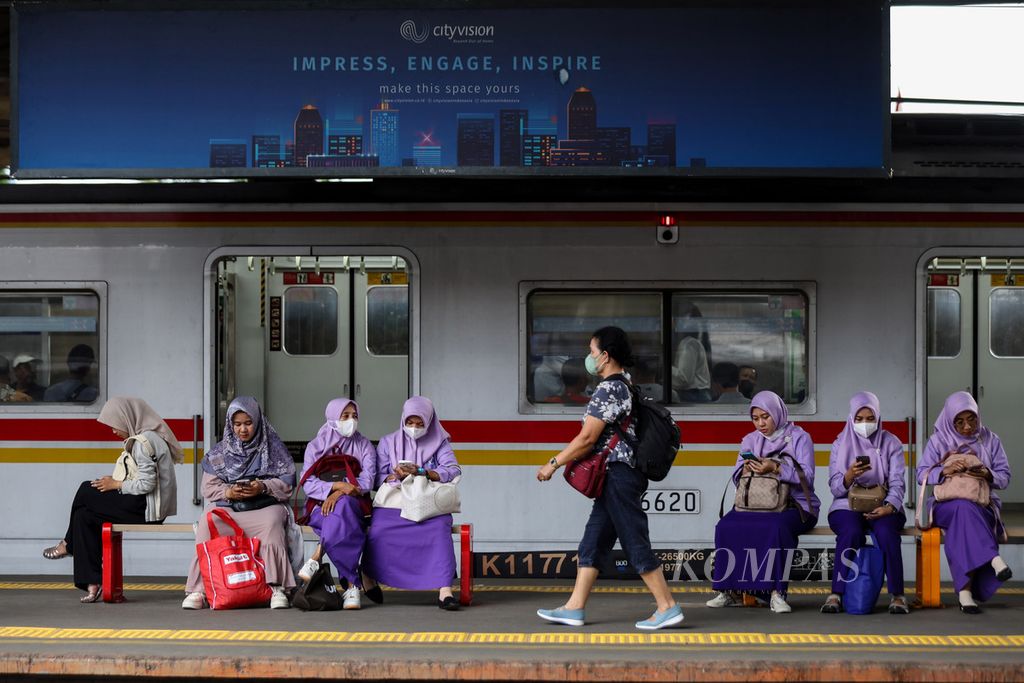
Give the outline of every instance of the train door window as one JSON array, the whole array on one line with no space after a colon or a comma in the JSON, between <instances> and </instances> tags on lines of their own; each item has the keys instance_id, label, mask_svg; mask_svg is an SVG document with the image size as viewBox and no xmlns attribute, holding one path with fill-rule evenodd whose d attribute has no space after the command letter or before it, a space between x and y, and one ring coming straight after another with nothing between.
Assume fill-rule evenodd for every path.
<instances>
[{"instance_id":1,"label":"train door window","mask_svg":"<svg viewBox=\"0 0 1024 683\"><path fill-rule=\"evenodd\" d=\"M672 295L671 378L672 403L744 403L757 390L769 389L782 396L786 403L797 404L806 400L808 389L808 299L801 292L678 292Z\"/></svg>"},{"instance_id":2,"label":"train door window","mask_svg":"<svg viewBox=\"0 0 1024 683\"><path fill-rule=\"evenodd\" d=\"M930 287L927 292L926 322L927 330L927 356L933 358L953 358L959 355L961 347L961 305L960 294L956 289L935 287Z\"/></svg>"},{"instance_id":3,"label":"train door window","mask_svg":"<svg viewBox=\"0 0 1024 683\"><path fill-rule=\"evenodd\" d=\"M592 333L602 327L612 325L623 328L629 335L634 356L645 369L638 382L647 381L647 373L656 379L662 374L663 320L663 303L661 292L570 292L534 291L527 300L527 398L530 403L571 405L586 403L594 383L583 366Z\"/></svg>"},{"instance_id":4,"label":"train door window","mask_svg":"<svg viewBox=\"0 0 1024 683\"><path fill-rule=\"evenodd\" d=\"M368 287L366 294L366 348L368 353L374 356L406 356L409 352L408 286L402 285L377 285Z\"/></svg>"},{"instance_id":5,"label":"train door window","mask_svg":"<svg viewBox=\"0 0 1024 683\"><path fill-rule=\"evenodd\" d=\"M57 291L51 292L0 290L0 403L68 403L91 404L99 398L99 321L100 299L95 291Z\"/></svg>"},{"instance_id":6,"label":"train door window","mask_svg":"<svg viewBox=\"0 0 1024 683\"><path fill-rule=\"evenodd\" d=\"M284 290L284 350L291 355L309 355L324 356L334 354L338 347L338 293L333 287L306 286L295 286Z\"/></svg>"},{"instance_id":7,"label":"train door window","mask_svg":"<svg viewBox=\"0 0 1024 683\"><path fill-rule=\"evenodd\" d=\"M1004 288L994 288L990 294L990 352L998 358L1024 357L1024 288Z\"/></svg>"}]
</instances>

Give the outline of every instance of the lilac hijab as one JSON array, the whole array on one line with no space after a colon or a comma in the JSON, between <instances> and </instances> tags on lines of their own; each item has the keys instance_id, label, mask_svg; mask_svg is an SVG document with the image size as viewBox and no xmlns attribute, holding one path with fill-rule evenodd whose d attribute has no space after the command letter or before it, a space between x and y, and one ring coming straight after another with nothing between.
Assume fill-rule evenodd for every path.
<instances>
[{"instance_id":1,"label":"lilac hijab","mask_svg":"<svg viewBox=\"0 0 1024 683\"><path fill-rule=\"evenodd\" d=\"M214 475L226 482L232 482L245 475L281 479L291 486L295 485L295 466L292 456L264 415L255 398L244 396L235 398L228 407L222 440L207 452L202 461L203 472ZM244 412L250 416L254 425L253 437L247 442L243 442L235 435L232 425L232 419L237 412Z\"/></svg>"},{"instance_id":2,"label":"lilac hijab","mask_svg":"<svg viewBox=\"0 0 1024 683\"><path fill-rule=\"evenodd\" d=\"M978 406L971 394L965 391L960 391L952 394L946 399L944 406L936 420L932 439L936 440L941 455L951 452L963 453L973 452L988 463L983 454L988 453L983 444L990 441L991 434L990 430L982 425ZM954 422L957 415L964 411L969 411L978 416L978 428L972 436L963 436L955 429Z\"/></svg>"},{"instance_id":3,"label":"lilac hijab","mask_svg":"<svg viewBox=\"0 0 1024 683\"><path fill-rule=\"evenodd\" d=\"M347 398L335 398L328 403L325 410L325 422L307 448L311 446L314 452L321 455L333 452L352 455L356 452L355 446L365 438L357 430L351 437L343 437L334 427L334 423L349 404L354 407L358 417L359 409L355 401Z\"/></svg>"},{"instance_id":4,"label":"lilac hijab","mask_svg":"<svg viewBox=\"0 0 1024 683\"><path fill-rule=\"evenodd\" d=\"M879 400L875 394L863 390L854 395L850 401L850 410L845 428L838 437L833 448L835 460L842 470L848 470L857 456L868 455L871 461L871 469L859 478L860 485L870 485L888 481L889 457L880 457L884 436ZM876 419L877 429L869 438L862 437L854 429L854 419L857 413L864 408L870 409Z\"/></svg>"},{"instance_id":5,"label":"lilac hijab","mask_svg":"<svg viewBox=\"0 0 1024 683\"><path fill-rule=\"evenodd\" d=\"M420 396L413 396L404 403L399 430L383 437L380 441L387 442L393 465L402 460L412 461L421 467L430 460L450 437L444 429L436 415L432 402L427 398ZM427 431L417 440L411 439L404 431L405 421L413 415L422 418Z\"/></svg>"},{"instance_id":6,"label":"lilac hijab","mask_svg":"<svg viewBox=\"0 0 1024 683\"><path fill-rule=\"evenodd\" d=\"M768 413L772 418L775 424L776 430L770 439L756 430L746 435L741 443L741 451L749 451L759 458L771 457L779 454L786 450L790 443L785 437L789 436L799 428L788 420L788 411L783 400L778 395L771 391L766 390L757 393L752 400L750 409L758 408Z\"/></svg>"}]
</instances>

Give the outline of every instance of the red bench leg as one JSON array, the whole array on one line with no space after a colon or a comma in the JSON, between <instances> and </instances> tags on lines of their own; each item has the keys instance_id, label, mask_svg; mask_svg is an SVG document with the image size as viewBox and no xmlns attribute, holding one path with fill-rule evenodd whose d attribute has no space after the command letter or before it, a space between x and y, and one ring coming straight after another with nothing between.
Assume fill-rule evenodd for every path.
<instances>
[{"instance_id":1,"label":"red bench leg","mask_svg":"<svg viewBox=\"0 0 1024 683\"><path fill-rule=\"evenodd\" d=\"M104 523L101 531L102 545L102 583L103 601L107 603L120 603L125 601L123 592L122 539L122 533L113 531L111 523Z\"/></svg>"},{"instance_id":2,"label":"red bench leg","mask_svg":"<svg viewBox=\"0 0 1024 683\"><path fill-rule=\"evenodd\" d=\"M462 524L460 530L461 566L460 604L464 606L469 606L472 602L473 561L472 542L472 525L468 524Z\"/></svg>"}]
</instances>

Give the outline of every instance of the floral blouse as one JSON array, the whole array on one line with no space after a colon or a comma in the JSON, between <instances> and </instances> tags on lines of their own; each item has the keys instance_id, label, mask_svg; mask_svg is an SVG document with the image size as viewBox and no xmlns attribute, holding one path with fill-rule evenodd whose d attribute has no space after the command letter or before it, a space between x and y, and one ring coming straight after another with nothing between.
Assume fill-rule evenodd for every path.
<instances>
[{"instance_id":1,"label":"floral blouse","mask_svg":"<svg viewBox=\"0 0 1024 683\"><path fill-rule=\"evenodd\" d=\"M607 380L599 383L587 406L586 415L595 417L607 423L594 448L595 452L605 451L614 439L615 444L608 454L608 462L624 462L633 468L634 464L633 450L625 439L619 438L619 431L612 425L617 422L623 427L623 421L630 415L633 405L632 396L626 383L620 380ZM629 426L624 428L630 439L636 441L635 426L630 422Z\"/></svg>"}]
</instances>

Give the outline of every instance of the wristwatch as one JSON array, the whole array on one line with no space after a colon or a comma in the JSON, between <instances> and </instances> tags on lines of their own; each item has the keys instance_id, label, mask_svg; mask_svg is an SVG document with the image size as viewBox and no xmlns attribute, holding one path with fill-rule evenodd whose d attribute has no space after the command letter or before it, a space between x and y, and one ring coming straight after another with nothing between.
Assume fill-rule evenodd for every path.
<instances>
[{"instance_id":1,"label":"wristwatch","mask_svg":"<svg viewBox=\"0 0 1024 683\"><path fill-rule=\"evenodd\" d=\"M557 456L551 458L548 462L548 464L552 466L555 470L559 469L560 466L557 460Z\"/></svg>"}]
</instances>

